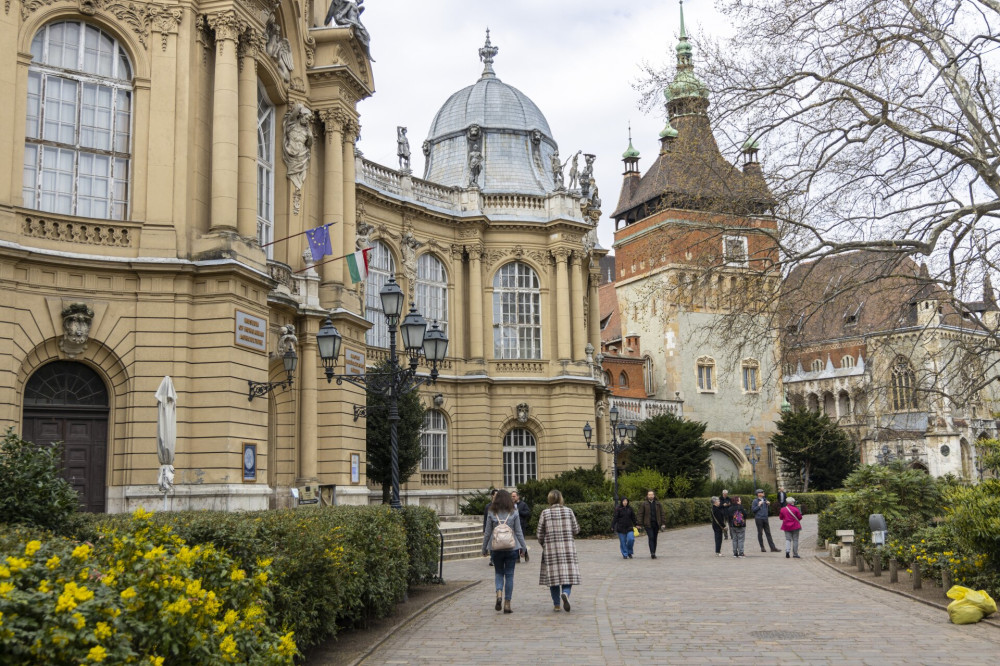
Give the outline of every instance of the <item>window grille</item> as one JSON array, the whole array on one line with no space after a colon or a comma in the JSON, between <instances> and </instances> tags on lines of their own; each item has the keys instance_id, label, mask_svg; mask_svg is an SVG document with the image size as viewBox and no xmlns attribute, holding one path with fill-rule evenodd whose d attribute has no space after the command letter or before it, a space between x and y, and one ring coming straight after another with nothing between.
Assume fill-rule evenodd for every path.
<instances>
[{"instance_id":1,"label":"window grille","mask_svg":"<svg viewBox=\"0 0 1000 666\"><path fill-rule=\"evenodd\" d=\"M504 487L512 487L529 480L536 479L536 442L532 432L522 428L515 428L508 432L504 439L502 453L503 479Z\"/></svg>"},{"instance_id":2,"label":"window grille","mask_svg":"<svg viewBox=\"0 0 1000 666\"><path fill-rule=\"evenodd\" d=\"M521 262L512 262L501 267L494 276L493 287L494 356L499 359L541 359L541 321L539 280L531 267Z\"/></svg>"}]
</instances>

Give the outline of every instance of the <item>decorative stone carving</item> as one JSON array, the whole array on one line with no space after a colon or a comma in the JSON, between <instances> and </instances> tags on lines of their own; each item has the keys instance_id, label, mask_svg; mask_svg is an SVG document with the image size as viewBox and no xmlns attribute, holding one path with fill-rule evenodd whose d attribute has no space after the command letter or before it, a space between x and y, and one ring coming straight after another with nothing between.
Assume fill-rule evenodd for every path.
<instances>
[{"instance_id":1,"label":"decorative stone carving","mask_svg":"<svg viewBox=\"0 0 1000 666\"><path fill-rule=\"evenodd\" d=\"M279 330L279 339L277 349L278 356L283 355L289 351L295 352L298 341L293 325L290 324L282 326Z\"/></svg>"},{"instance_id":2,"label":"decorative stone carving","mask_svg":"<svg viewBox=\"0 0 1000 666\"><path fill-rule=\"evenodd\" d=\"M370 34L361 22L360 17L364 10L363 4L364 0L353 2L349 0L332 0L323 25L328 26L332 21L339 26L353 27L355 39L361 44L368 59L374 62L370 50Z\"/></svg>"},{"instance_id":3,"label":"decorative stone carving","mask_svg":"<svg viewBox=\"0 0 1000 666\"><path fill-rule=\"evenodd\" d=\"M157 7L153 6L150 11L150 15L152 20L152 30L160 33L161 37L161 50L166 53L168 42L168 34L177 34L183 15L183 11L178 8Z\"/></svg>"},{"instance_id":4,"label":"decorative stone carving","mask_svg":"<svg viewBox=\"0 0 1000 666\"><path fill-rule=\"evenodd\" d=\"M527 422L529 417L530 407L527 403L519 403L516 407L516 417L518 422L523 424Z\"/></svg>"},{"instance_id":5,"label":"decorative stone carving","mask_svg":"<svg viewBox=\"0 0 1000 666\"><path fill-rule=\"evenodd\" d=\"M283 158L286 165L287 176L297 190L301 190L303 184L306 177L313 140L310 125L312 112L299 102L292 104L284 116L283 123L283 130L284 134L282 144Z\"/></svg>"},{"instance_id":6,"label":"decorative stone carving","mask_svg":"<svg viewBox=\"0 0 1000 666\"><path fill-rule=\"evenodd\" d=\"M590 256L590 255L597 243L597 237L596 228L591 228L583 237L581 243L585 257Z\"/></svg>"},{"instance_id":7,"label":"decorative stone carving","mask_svg":"<svg viewBox=\"0 0 1000 666\"><path fill-rule=\"evenodd\" d=\"M595 374L594 377L599 382L601 386L606 386L605 377L603 369L603 363L604 357L603 353L598 353L595 358L595 363L593 370ZM603 416L603 412L599 416Z\"/></svg>"},{"instance_id":8,"label":"decorative stone carving","mask_svg":"<svg viewBox=\"0 0 1000 666\"><path fill-rule=\"evenodd\" d=\"M590 194L590 189L593 182L593 163L596 158L596 156L592 154L586 154L584 155L586 163L583 171L580 177L580 185L581 193L584 198L589 198Z\"/></svg>"},{"instance_id":9,"label":"decorative stone carving","mask_svg":"<svg viewBox=\"0 0 1000 666\"><path fill-rule=\"evenodd\" d=\"M430 155L431 147L429 140L425 140L422 145L422 151L426 158Z\"/></svg>"},{"instance_id":10,"label":"decorative stone carving","mask_svg":"<svg viewBox=\"0 0 1000 666\"><path fill-rule=\"evenodd\" d=\"M541 131L536 129L537 130L532 130L531 135L531 140L532 144L536 147L540 146L542 138L542 135Z\"/></svg>"},{"instance_id":11,"label":"decorative stone carving","mask_svg":"<svg viewBox=\"0 0 1000 666\"><path fill-rule=\"evenodd\" d=\"M356 251L359 251L369 246L371 241L370 238L371 234L374 230L373 226L365 222L359 217L356 226Z\"/></svg>"},{"instance_id":12,"label":"decorative stone carving","mask_svg":"<svg viewBox=\"0 0 1000 666\"><path fill-rule=\"evenodd\" d=\"M399 159L399 165L400 171L406 174L411 173L410 164L410 156L411 156L409 144L407 137L407 128L402 126L397 126L397 155Z\"/></svg>"},{"instance_id":13,"label":"decorative stone carving","mask_svg":"<svg viewBox=\"0 0 1000 666\"><path fill-rule=\"evenodd\" d=\"M181 10L139 2L134 2L123 0L78 0L77 5L80 13L91 16L105 14L112 16L132 29L137 35L142 46L148 49L148 38L150 34L150 27L155 18L164 14L169 17L168 22L153 28L164 35L178 30L176 25L164 31L171 21L180 22ZM34 12L42 7L57 3L62 3L66 0L21 0L21 17L24 21ZM10 0L5 0L5 11L9 14Z\"/></svg>"},{"instance_id":14,"label":"decorative stone carving","mask_svg":"<svg viewBox=\"0 0 1000 666\"><path fill-rule=\"evenodd\" d=\"M416 249L423 245L414 236L411 231L408 230L402 235L400 248L402 256L402 262L404 274L408 282L408 298L412 299L415 287L417 263L416 258Z\"/></svg>"},{"instance_id":15,"label":"decorative stone carving","mask_svg":"<svg viewBox=\"0 0 1000 666\"><path fill-rule=\"evenodd\" d=\"M73 358L84 351L87 345L94 316L94 311L84 302L75 302L65 307L61 312L63 328L63 336L59 344L60 348L68 357Z\"/></svg>"},{"instance_id":16,"label":"decorative stone carving","mask_svg":"<svg viewBox=\"0 0 1000 666\"><path fill-rule=\"evenodd\" d=\"M479 143L475 142L470 145L468 157L469 179L468 187L478 188L478 180L482 166L482 153L480 152Z\"/></svg>"},{"instance_id":17,"label":"decorative stone carving","mask_svg":"<svg viewBox=\"0 0 1000 666\"><path fill-rule=\"evenodd\" d=\"M208 18L208 24L214 32L216 45L219 56L224 52L224 45L226 41L231 41L235 44L245 28L243 21L232 11L228 11L210 15Z\"/></svg>"},{"instance_id":18,"label":"decorative stone carving","mask_svg":"<svg viewBox=\"0 0 1000 666\"><path fill-rule=\"evenodd\" d=\"M281 28L272 15L268 20L265 28L266 32L266 54L274 61L280 75L286 84L290 83L290 77L294 67L291 45L288 39L282 36Z\"/></svg>"},{"instance_id":19,"label":"decorative stone carving","mask_svg":"<svg viewBox=\"0 0 1000 666\"><path fill-rule=\"evenodd\" d=\"M133 233L130 227L107 224L94 224L50 219L29 215L24 218L22 226L22 232L25 236L78 243L114 247L131 247L133 242Z\"/></svg>"},{"instance_id":20,"label":"decorative stone carving","mask_svg":"<svg viewBox=\"0 0 1000 666\"><path fill-rule=\"evenodd\" d=\"M558 150L556 150L550 158L550 162L554 186L556 191L561 191L565 190L564 182L563 169Z\"/></svg>"}]
</instances>

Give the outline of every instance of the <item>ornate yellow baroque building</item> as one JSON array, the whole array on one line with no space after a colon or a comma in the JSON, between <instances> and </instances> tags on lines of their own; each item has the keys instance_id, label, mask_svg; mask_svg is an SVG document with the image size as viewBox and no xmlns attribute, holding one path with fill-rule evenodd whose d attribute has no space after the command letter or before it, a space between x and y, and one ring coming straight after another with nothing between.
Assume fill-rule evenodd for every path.
<instances>
[{"instance_id":1,"label":"ornate yellow baroque building","mask_svg":"<svg viewBox=\"0 0 1000 666\"><path fill-rule=\"evenodd\" d=\"M365 479L365 420L353 418L365 395L353 386L325 383L314 335L328 315L341 332L355 370L385 354L385 329L377 311L379 282L393 270L429 318L441 319L452 342L438 384L426 390L425 469L405 487L404 498L454 512L461 492L594 462L583 445L580 427L599 413L599 397L586 345L598 346L592 233L599 206L596 194L564 187L548 165L556 145L540 112L515 125L489 120L495 103L505 112L518 92L487 73L472 89L486 91L480 119L438 117L427 143L428 180L366 162L356 151L359 103L374 91L368 35L355 2L335 0L331 6L262 0L150 3L114 0L7 0L0 18L0 420L36 443L65 441L67 471L89 511L119 511L164 501L157 483L158 386L169 375L177 393L176 479L166 501L171 508L255 509L293 504L292 489L319 486L327 499L360 504L374 496ZM344 261L315 264L301 232L329 223L334 257L372 243L374 268L367 283L353 286ZM291 387L248 400L248 383L285 380L281 353L292 346L299 357Z\"/></svg>"}]
</instances>

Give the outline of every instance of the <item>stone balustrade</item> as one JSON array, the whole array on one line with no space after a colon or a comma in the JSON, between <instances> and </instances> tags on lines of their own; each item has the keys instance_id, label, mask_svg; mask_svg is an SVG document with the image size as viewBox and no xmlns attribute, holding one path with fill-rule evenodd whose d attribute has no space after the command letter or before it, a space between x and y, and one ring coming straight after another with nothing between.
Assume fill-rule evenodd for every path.
<instances>
[{"instance_id":1,"label":"stone balustrade","mask_svg":"<svg viewBox=\"0 0 1000 666\"><path fill-rule=\"evenodd\" d=\"M612 407L617 407L620 419L625 421L640 422L653 417L669 413L678 417L682 416L683 400L666 400L631 398L613 397L609 398Z\"/></svg>"}]
</instances>

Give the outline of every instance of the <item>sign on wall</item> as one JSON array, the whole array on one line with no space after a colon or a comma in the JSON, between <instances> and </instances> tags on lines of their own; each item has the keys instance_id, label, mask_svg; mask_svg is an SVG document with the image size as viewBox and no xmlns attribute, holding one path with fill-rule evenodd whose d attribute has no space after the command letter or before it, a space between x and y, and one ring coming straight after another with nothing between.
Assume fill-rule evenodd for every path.
<instances>
[{"instance_id":1,"label":"sign on wall","mask_svg":"<svg viewBox=\"0 0 1000 666\"><path fill-rule=\"evenodd\" d=\"M345 347L344 357L345 361L345 374L356 375L363 375L365 371L365 357L364 353L356 350Z\"/></svg>"},{"instance_id":2,"label":"sign on wall","mask_svg":"<svg viewBox=\"0 0 1000 666\"><path fill-rule=\"evenodd\" d=\"M360 483L360 454L352 453L351 456L351 482L355 484Z\"/></svg>"},{"instance_id":3,"label":"sign on wall","mask_svg":"<svg viewBox=\"0 0 1000 666\"><path fill-rule=\"evenodd\" d=\"M235 345L261 352L267 352L267 320L236 309L235 316Z\"/></svg>"},{"instance_id":4,"label":"sign on wall","mask_svg":"<svg viewBox=\"0 0 1000 666\"><path fill-rule=\"evenodd\" d=\"M255 482L257 479L257 443L243 442L243 482Z\"/></svg>"}]
</instances>

